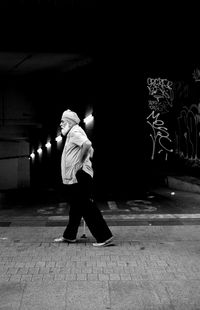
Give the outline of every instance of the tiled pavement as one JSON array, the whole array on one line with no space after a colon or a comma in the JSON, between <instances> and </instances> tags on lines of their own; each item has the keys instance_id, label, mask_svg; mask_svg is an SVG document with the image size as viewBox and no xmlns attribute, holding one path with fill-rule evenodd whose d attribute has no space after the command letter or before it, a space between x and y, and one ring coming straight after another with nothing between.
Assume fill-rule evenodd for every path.
<instances>
[{"instance_id":1,"label":"tiled pavement","mask_svg":"<svg viewBox=\"0 0 200 310\"><path fill-rule=\"evenodd\" d=\"M111 226L115 237L114 245L103 248L96 248L92 247L93 238L86 229L87 239L80 239L77 244L56 244L52 242L53 238L61 234L63 227L0 227L0 309L47 310L67 309L71 310L88 309L121 309L125 310L142 309L178 309L183 310L200 309L200 226Z\"/></svg>"},{"instance_id":2,"label":"tiled pavement","mask_svg":"<svg viewBox=\"0 0 200 310\"><path fill-rule=\"evenodd\" d=\"M157 200L150 203L144 201L114 202L108 203L102 207L102 211L115 237L113 245L103 248L95 248L91 245L94 240L86 227L86 239L82 238L83 226L79 230L79 241L75 244L57 244L53 242L54 238L62 234L67 218L67 213L62 204L63 211L58 214L55 207L49 206L40 206L34 210L35 214L21 210L18 214L3 208L0 213L0 309L7 310L60 310L99 309L128 310L152 310L163 309L196 310L200 309L200 256L199 195L175 191L175 195L165 190L160 192Z\"/></svg>"}]
</instances>

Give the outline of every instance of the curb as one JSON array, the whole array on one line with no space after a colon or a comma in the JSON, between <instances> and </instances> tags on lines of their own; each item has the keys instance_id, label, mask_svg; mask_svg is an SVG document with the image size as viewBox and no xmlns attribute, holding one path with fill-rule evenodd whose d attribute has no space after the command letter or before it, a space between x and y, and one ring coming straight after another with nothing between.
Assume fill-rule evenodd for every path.
<instances>
[{"instance_id":1,"label":"curb","mask_svg":"<svg viewBox=\"0 0 200 310\"><path fill-rule=\"evenodd\" d=\"M177 177L177 178L175 177L167 176L168 183L168 187L174 189L180 190L188 192L200 193L200 187L199 185L188 182Z\"/></svg>"}]
</instances>

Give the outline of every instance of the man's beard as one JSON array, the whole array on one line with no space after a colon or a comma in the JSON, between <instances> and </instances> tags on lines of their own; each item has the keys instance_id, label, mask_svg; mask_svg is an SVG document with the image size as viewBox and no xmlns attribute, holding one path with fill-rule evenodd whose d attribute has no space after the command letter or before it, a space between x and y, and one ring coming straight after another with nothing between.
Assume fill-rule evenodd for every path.
<instances>
[{"instance_id":1,"label":"man's beard","mask_svg":"<svg viewBox=\"0 0 200 310\"><path fill-rule=\"evenodd\" d=\"M67 125L63 128L61 130L62 135L64 135L64 136L69 132L70 128L69 124L65 124Z\"/></svg>"}]
</instances>

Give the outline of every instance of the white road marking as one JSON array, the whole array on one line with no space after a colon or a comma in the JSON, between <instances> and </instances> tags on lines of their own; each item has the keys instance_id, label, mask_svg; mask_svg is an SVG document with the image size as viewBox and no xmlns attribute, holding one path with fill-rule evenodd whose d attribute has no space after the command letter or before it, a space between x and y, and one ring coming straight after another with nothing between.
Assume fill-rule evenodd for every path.
<instances>
[{"instance_id":1,"label":"white road marking","mask_svg":"<svg viewBox=\"0 0 200 310\"><path fill-rule=\"evenodd\" d=\"M125 219L136 220L141 219L145 220L146 219L155 219L153 220L160 219L200 219L200 214L125 214L111 215L105 214L104 217L108 219L117 219L115 220ZM48 220L52 221L55 220L68 220L68 216L50 216L49 215Z\"/></svg>"},{"instance_id":2,"label":"white road marking","mask_svg":"<svg viewBox=\"0 0 200 310\"><path fill-rule=\"evenodd\" d=\"M118 210L118 209L117 205L115 201L107 201L108 205L111 210Z\"/></svg>"}]
</instances>

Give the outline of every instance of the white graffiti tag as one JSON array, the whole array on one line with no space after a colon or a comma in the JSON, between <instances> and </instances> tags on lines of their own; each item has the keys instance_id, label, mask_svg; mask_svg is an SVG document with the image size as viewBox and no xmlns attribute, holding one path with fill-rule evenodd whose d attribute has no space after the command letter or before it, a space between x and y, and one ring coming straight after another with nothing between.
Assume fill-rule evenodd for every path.
<instances>
[{"instance_id":1,"label":"white graffiti tag","mask_svg":"<svg viewBox=\"0 0 200 310\"><path fill-rule=\"evenodd\" d=\"M177 119L176 141L177 147L176 152L182 157L191 161L195 161L199 163L200 159L200 144L199 140L200 134L200 102L198 105L194 104L193 104L188 108L187 106L183 106Z\"/></svg>"},{"instance_id":2,"label":"white graffiti tag","mask_svg":"<svg viewBox=\"0 0 200 310\"><path fill-rule=\"evenodd\" d=\"M193 77L195 81L195 82L199 82L200 80L200 70L197 68L196 68L193 73Z\"/></svg>"},{"instance_id":3,"label":"white graffiti tag","mask_svg":"<svg viewBox=\"0 0 200 310\"><path fill-rule=\"evenodd\" d=\"M172 141L169 137L169 135L167 127L164 126L164 121L163 121L160 119L158 119L160 114L161 113L157 113L155 116L154 113L156 111L152 111L152 113L145 119L147 119L147 123L151 126L152 132L150 135L153 145L151 157L152 161L155 157L156 147L158 148L158 153L160 153L163 151L167 152L166 153L165 160L167 160L168 152L173 152L173 149L170 148L165 144L169 142L171 143Z\"/></svg>"},{"instance_id":4,"label":"white graffiti tag","mask_svg":"<svg viewBox=\"0 0 200 310\"><path fill-rule=\"evenodd\" d=\"M153 97L153 100L149 100L149 107L151 110L155 110L161 112L159 113L164 113L168 112L168 108L172 106L172 102L174 98L174 95L172 87L173 83L172 82L167 80L168 79L154 78L147 78L147 86L149 93L149 95Z\"/></svg>"}]
</instances>

